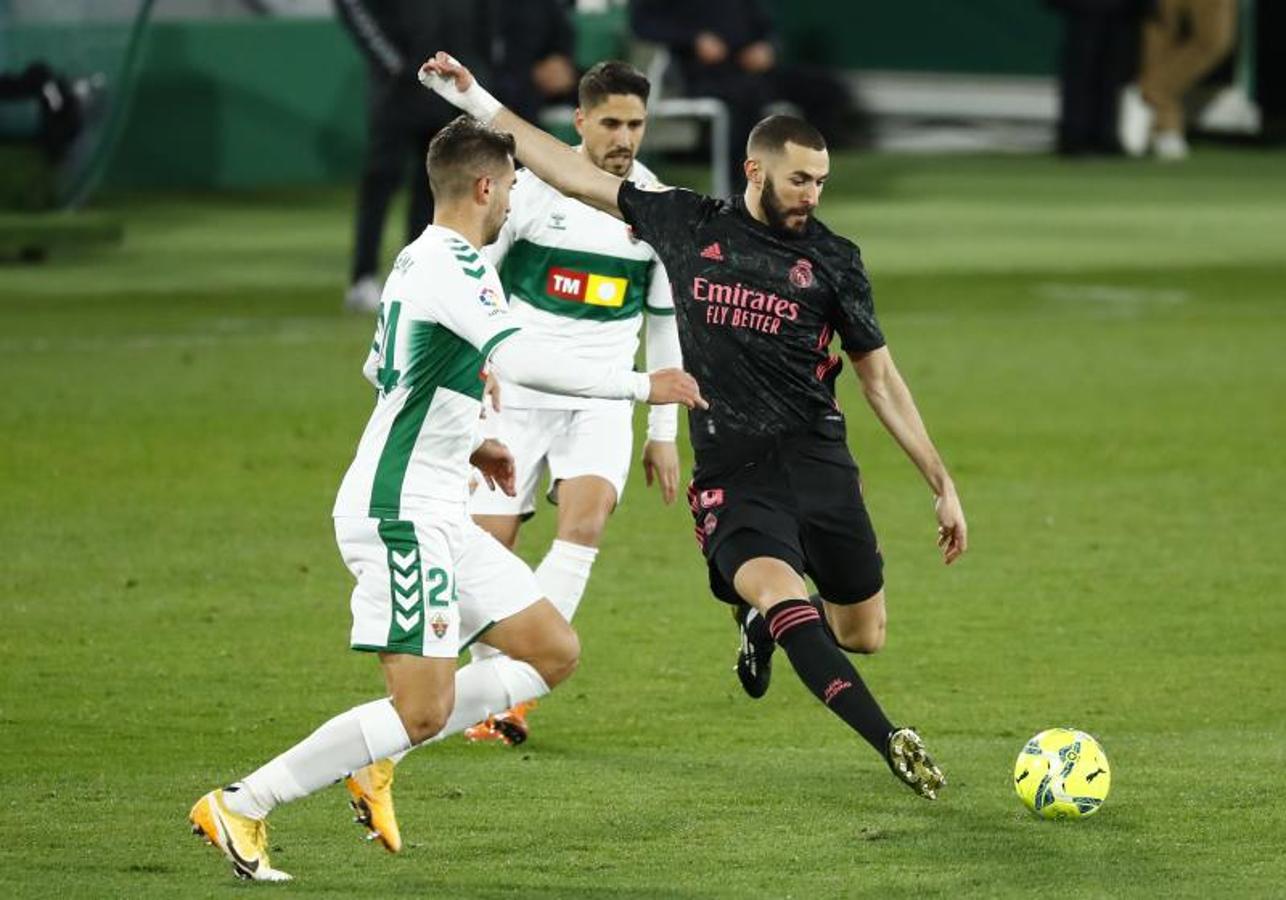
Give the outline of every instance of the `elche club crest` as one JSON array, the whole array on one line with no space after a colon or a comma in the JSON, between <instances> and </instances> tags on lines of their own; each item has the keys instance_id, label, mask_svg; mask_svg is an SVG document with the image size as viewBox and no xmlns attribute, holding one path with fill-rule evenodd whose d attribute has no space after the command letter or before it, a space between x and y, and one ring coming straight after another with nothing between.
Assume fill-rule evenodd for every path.
<instances>
[{"instance_id":1,"label":"elche club crest","mask_svg":"<svg viewBox=\"0 0 1286 900\"><path fill-rule=\"evenodd\" d=\"M808 259L800 258L792 267L789 272L789 280L795 287L802 288L807 288L813 285L814 281L814 275L812 269L812 263Z\"/></svg>"},{"instance_id":2,"label":"elche club crest","mask_svg":"<svg viewBox=\"0 0 1286 900\"><path fill-rule=\"evenodd\" d=\"M430 621L431 628L434 634L438 639L442 639L446 634L449 627L449 623L446 617L439 613L434 616Z\"/></svg>"}]
</instances>

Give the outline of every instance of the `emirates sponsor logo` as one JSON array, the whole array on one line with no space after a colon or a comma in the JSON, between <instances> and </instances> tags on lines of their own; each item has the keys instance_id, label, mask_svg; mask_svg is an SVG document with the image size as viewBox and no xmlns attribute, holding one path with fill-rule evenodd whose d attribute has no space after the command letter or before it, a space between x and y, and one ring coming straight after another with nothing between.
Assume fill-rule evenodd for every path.
<instances>
[{"instance_id":1,"label":"emirates sponsor logo","mask_svg":"<svg viewBox=\"0 0 1286 900\"><path fill-rule=\"evenodd\" d=\"M770 334L778 334L783 321L797 321L799 317L799 304L795 301L748 287L741 283L723 284L697 275L692 282L692 295L694 300L709 304L706 310L706 322L710 325L752 329Z\"/></svg>"},{"instance_id":2,"label":"emirates sponsor logo","mask_svg":"<svg viewBox=\"0 0 1286 900\"><path fill-rule=\"evenodd\" d=\"M814 276L811 261L801 258L794 265L789 272L789 279L792 284L799 288L809 288L814 282Z\"/></svg>"}]
</instances>

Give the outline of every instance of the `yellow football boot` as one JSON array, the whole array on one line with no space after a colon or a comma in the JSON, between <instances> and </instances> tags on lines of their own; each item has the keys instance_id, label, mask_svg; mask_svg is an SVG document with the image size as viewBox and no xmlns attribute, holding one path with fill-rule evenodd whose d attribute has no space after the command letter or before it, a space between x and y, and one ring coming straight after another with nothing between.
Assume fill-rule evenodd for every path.
<instances>
[{"instance_id":1,"label":"yellow football boot","mask_svg":"<svg viewBox=\"0 0 1286 900\"><path fill-rule=\"evenodd\" d=\"M234 874L239 878L258 881L291 881L289 874L271 867L268 855L265 822L240 815L228 809L224 801L224 790L217 789L200 798L188 814L193 833L202 837L210 844L218 848L231 861Z\"/></svg>"},{"instance_id":2,"label":"yellow football boot","mask_svg":"<svg viewBox=\"0 0 1286 900\"><path fill-rule=\"evenodd\" d=\"M403 848L399 827L396 819L391 790L395 765L391 759L383 759L363 768L346 779L345 784L352 798L350 804L356 813L354 821L364 826L368 831L368 840L379 840L388 852L397 853Z\"/></svg>"}]
</instances>

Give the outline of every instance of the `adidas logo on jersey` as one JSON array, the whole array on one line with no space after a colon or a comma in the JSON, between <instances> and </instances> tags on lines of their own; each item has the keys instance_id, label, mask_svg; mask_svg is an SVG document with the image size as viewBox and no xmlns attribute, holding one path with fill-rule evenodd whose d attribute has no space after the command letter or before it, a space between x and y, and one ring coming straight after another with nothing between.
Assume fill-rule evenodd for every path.
<instances>
[{"instance_id":1,"label":"adidas logo on jersey","mask_svg":"<svg viewBox=\"0 0 1286 900\"><path fill-rule=\"evenodd\" d=\"M714 242L700 251L700 257L715 261L724 261L724 257L722 251L718 242Z\"/></svg>"}]
</instances>

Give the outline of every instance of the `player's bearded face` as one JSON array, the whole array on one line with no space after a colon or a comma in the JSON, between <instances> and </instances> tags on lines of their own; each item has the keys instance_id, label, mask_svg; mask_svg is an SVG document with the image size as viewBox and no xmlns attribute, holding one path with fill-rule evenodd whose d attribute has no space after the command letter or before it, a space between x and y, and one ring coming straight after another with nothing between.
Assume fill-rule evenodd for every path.
<instances>
[{"instance_id":1,"label":"player's bearded face","mask_svg":"<svg viewBox=\"0 0 1286 900\"><path fill-rule=\"evenodd\" d=\"M774 230L786 234L797 235L803 232L819 202L824 183L829 173L829 159L825 150L813 150L788 143L780 158L772 160L765 168L760 202L768 225Z\"/></svg>"},{"instance_id":2,"label":"player's bearded face","mask_svg":"<svg viewBox=\"0 0 1286 900\"><path fill-rule=\"evenodd\" d=\"M793 192L781 191L771 176L765 175L761 203L767 223L773 230L793 234L801 234L806 227L816 203L797 202L798 198L790 196Z\"/></svg>"},{"instance_id":3,"label":"player's bearded face","mask_svg":"<svg viewBox=\"0 0 1286 900\"><path fill-rule=\"evenodd\" d=\"M612 94L588 109L577 109L576 126L582 138L586 154L597 167L612 174L623 177L629 173L645 131L646 123L646 108L641 98L631 94Z\"/></svg>"}]
</instances>

